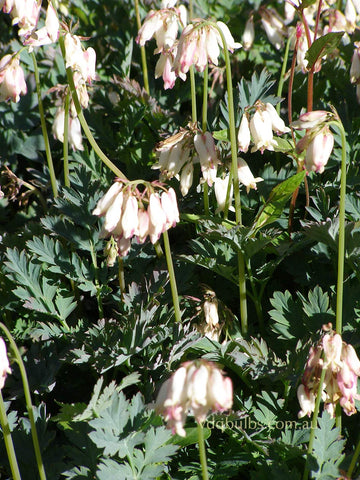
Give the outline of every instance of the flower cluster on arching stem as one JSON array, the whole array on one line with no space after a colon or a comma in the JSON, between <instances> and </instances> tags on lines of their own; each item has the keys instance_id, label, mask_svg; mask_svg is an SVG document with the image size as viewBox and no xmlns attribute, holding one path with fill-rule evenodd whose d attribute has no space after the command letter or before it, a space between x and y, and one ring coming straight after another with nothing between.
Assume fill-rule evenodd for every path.
<instances>
[{"instance_id":1,"label":"flower cluster on arching stem","mask_svg":"<svg viewBox=\"0 0 360 480\"><path fill-rule=\"evenodd\" d=\"M300 115L299 119L290 125L295 129L302 130L306 130L306 134L296 143L296 151L299 153L305 152L304 164L307 171L312 171L320 173L323 173L330 157L334 146L334 137L329 128L328 123L334 116L332 112L320 111L313 111Z\"/></svg>"},{"instance_id":2,"label":"flower cluster on arching stem","mask_svg":"<svg viewBox=\"0 0 360 480\"><path fill-rule=\"evenodd\" d=\"M140 243L144 243L148 235L153 244L159 240L161 234L179 222L179 213L175 191L171 188L167 189L157 182L150 184L146 182L138 182L145 185L144 189L140 190L136 182L129 182L118 179L98 202L93 214L104 218L101 234L102 239L113 235L116 242L119 255L126 256L130 250L132 237Z\"/></svg>"},{"instance_id":3,"label":"flower cluster on arching stem","mask_svg":"<svg viewBox=\"0 0 360 480\"><path fill-rule=\"evenodd\" d=\"M222 372L214 363L204 360L197 360L183 363L179 369L161 386L156 401L155 408L156 412L164 416L166 422L169 429L181 436L185 436L186 434L184 427L188 413L192 413L199 424L204 422L209 411L218 412L222 412L228 410L232 407L233 399L233 390L231 378L224 376Z\"/></svg>"},{"instance_id":4,"label":"flower cluster on arching stem","mask_svg":"<svg viewBox=\"0 0 360 480\"><path fill-rule=\"evenodd\" d=\"M346 414L350 416L356 413L355 400L360 398L357 392L357 381L360 374L360 362L354 348L345 342L340 335L331 331L331 324L322 327L326 332L317 345L311 346L303 377L297 391L297 394L301 409L299 413L299 417L310 416L314 410L320 382L321 373L325 368L325 375L321 393L321 398L325 405L324 407L334 418L336 405L340 404Z\"/></svg>"}]
</instances>

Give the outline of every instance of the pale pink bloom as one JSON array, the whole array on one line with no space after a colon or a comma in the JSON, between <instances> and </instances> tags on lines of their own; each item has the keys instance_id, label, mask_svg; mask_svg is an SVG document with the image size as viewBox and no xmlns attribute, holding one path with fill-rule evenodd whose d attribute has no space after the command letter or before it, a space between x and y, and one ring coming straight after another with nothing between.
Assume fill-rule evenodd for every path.
<instances>
[{"instance_id":1,"label":"pale pink bloom","mask_svg":"<svg viewBox=\"0 0 360 480\"><path fill-rule=\"evenodd\" d=\"M242 36L242 43L244 50L248 50L252 47L255 37L255 33L253 15L251 15L247 21L245 25L245 29Z\"/></svg>"},{"instance_id":2,"label":"pale pink bloom","mask_svg":"<svg viewBox=\"0 0 360 480\"><path fill-rule=\"evenodd\" d=\"M122 209L121 225L124 239L128 239L132 237L138 229L138 203L137 199L130 193L125 196L124 203Z\"/></svg>"},{"instance_id":3,"label":"pale pink bloom","mask_svg":"<svg viewBox=\"0 0 360 480\"><path fill-rule=\"evenodd\" d=\"M304 385L301 383L298 388L297 391L297 395L301 410L299 411L298 416L300 418L306 415L311 418L311 415L314 411L315 407L316 395L311 391L307 391Z\"/></svg>"},{"instance_id":4,"label":"pale pink bloom","mask_svg":"<svg viewBox=\"0 0 360 480\"><path fill-rule=\"evenodd\" d=\"M350 344L346 344L344 345L343 346L343 350L342 354L343 360L349 367L357 376L360 376L360 362L354 348Z\"/></svg>"},{"instance_id":5,"label":"pale pink bloom","mask_svg":"<svg viewBox=\"0 0 360 480\"><path fill-rule=\"evenodd\" d=\"M166 229L166 224L167 220L166 215L162 207L159 195L153 192L150 196L148 211L149 217L149 231L150 241L154 244L159 240L160 236Z\"/></svg>"},{"instance_id":6,"label":"pale pink bloom","mask_svg":"<svg viewBox=\"0 0 360 480\"><path fill-rule=\"evenodd\" d=\"M226 202L227 195L229 184L229 174L224 178L216 177L214 184L214 188L216 200L218 206L215 213L220 213L218 212L224 211ZM229 200L229 209L231 209L234 207L231 207L233 195L233 187L231 183L230 187Z\"/></svg>"},{"instance_id":7,"label":"pale pink bloom","mask_svg":"<svg viewBox=\"0 0 360 480\"><path fill-rule=\"evenodd\" d=\"M9 361L7 354L7 351L5 341L0 336L0 390L3 389L7 375L11 373L11 371Z\"/></svg>"},{"instance_id":8,"label":"pale pink bloom","mask_svg":"<svg viewBox=\"0 0 360 480\"><path fill-rule=\"evenodd\" d=\"M360 79L360 49L358 45L354 50L353 57L352 55L352 60L350 70L350 79L351 83L359 83Z\"/></svg>"},{"instance_id":9,"label":"pale pink bloom","mask_svg":"<svg viewBox=\"0 0 360 480\"><path fill-rule=\"evenodd\" d=\"M238 150L245 153L247 152L250 144L251 138L249 123L248 119L246 114L244 113L242 117L239 129L237 138L238 142Z\"/></svg>"},{"instance_id":10,"label":"pale pink bloom","mask_svg":"<svg viewBox=\"0 0 360 480\"><path fill-rule=\"evenodd\" d=\"M183 7L178 9L174 8L165 8L157 11L151 10L148 14L141 27L136 38L136 42L141 46L144 46L146 42L155 37L157 44L156 54L165 49L166 50L172 47L176 40L179 28L179 24L184 25L183 22L186 21L184 17L184 9L186 17L186 9Z\"/></svg>"},{"instance_id":11,"label":"pale pink bloom","mask_svg":"<svg viewBox=\"0 0 360 480\"><path fill-rule=\"evenodd\" d=\"M9 14L13 8L15 3L15 0L0 0L0 9L2 9L4 13L5 13Z\"/></svg>"},{"instance_id":12,"label":"pale pink bloom","mask_svg":"<svg viewBox=\"0 0 360 480\"><path fill-rule=\"evenodd\" d=\"M332 113L325 111L317 110L319 111L313 111L305 113L300 116L298 120L292 122L291 126L295 129L306 129L306 130L321 126L326 122L332 117Z\"/></svg>"},{"instance_id":13,"label":"pale pink bloom","mask_svg":"<svg viewBox=\"0 0 360 480\"><path fill-rule=\"evenodd\" d=\"M162 51L159 58L155 68L155 78L162 76L164 83L164 89L171 89L175 84L176 78L179 76L182 80L186 80L186 75L179 71L177 76L173 68L174 66L174 62L177 52L177 44L175 44L171 49Z\"/></svg>"},{"instance_id":14,"label":"pale pink bloom","mask_svg":"<svg viewBox=\"0 0 360 480\"><path fill-rule=\"evenodd\" d=\"M334 371L342 366L341 356L342 350L342 337L338 334L333 335L324 335L322 343L324 354L325 352L325 362L324 366L330 366L333 372Z\"/></svg>"},{"instance_id":15,"label":"pale pink bloom","mask_svg":"<svg viewBox=\"0 0 360 480\"><path fill-rule=\"evenodd\" d=\"M272 129L275 133L280 134L290 132L290 128L286 127L284 122L280 117L277 112L274 106L270 103L265 103L266 111L269 115L271 119Z\"/></svg>"},{"instance_id":16,"label":"pale pink bloom","mask_svg":"<svg viewBox=\"0 0 360 480\"><path fill-rule=\"evenodd\" d=\"M136 233L135 233L137 236L140 243L144 243L148 234L149 234L149 226L150 228L149 216L147 211L140 208L138 211L138 229Z\"/></svg>"},{"instance_id":17,"label":"pale pink bloom","mask_svg":"<svg viewBox=\"0 0 360 480\"><path fill-rule=\"evenodd\" d=\"M239 180L246 188L247 193L249 193L250 189L257 189L256 183L263 181L264 180L260 177L254 178L254 177L247 163L247 162L240 158L238 158L238 178Z\"/></svg>"},{"instance_id":18,"label":"pale pink bloom","mask_svg":"<svg viewBox=\"0 0 360 480\"><path fill-rule=\"evenodd\" d=\"M283 22L279 19L278 15L274 14L272 9L267 8L261 11L261 20L263 27L270 42L278 51L283 47L284 41L284 26Z\"/></svg>"},{"instance_id":19,"label":"pale pink bloom","mask_svg":"<svg viewBox=\"0 0 360 480\"><path fill-rule=\"evenodd\" d=\"M20 65L19 58L18 56L5 55L0 61L0 101L8 100L10 99L14 102L18 102L20 99L20 95L23 95L27 93L27 88L25 80L24 73Z\"/></svg>"},{"instance_id":20,"label":"pale pink bloom","mask_svg":"<svg viewBox=\"0 0 360 480\"><path fill-rule=\"evenodd\" d=\"M334 138L328 127L324 126L312 139L309 144L306 150L305 162L305 166L308 171L314 171L322 174L324 170L333 149L334 143Z\"/></svg>"},{"instance_id":21,"label":"pale pink bloom","mask_svg":"<svg viewBox=\"0 0 360 480\"><path fill-rule=\"evenodd\" d=\"M196 134L194 137L194 145L199 157L202 174L205 181L211 186L215 180L217 171L217 166L219 162L213 137L210 132L206 132L202 134Z\"/></svg>"},{"instance_id":22,"label":"pale pink bloom","mask_svg":"<svg viewBox=\"0 0 360 480\"><path fill-rule=\"evenodd\" d=\"M45 24L48 34L52 42L56 42L59 36L59 22L57 14L51 2L49 2L46 15Z\"/></svg>"},{"instance_id":23,"label":"pale pink bloom","mask_svg":"<svg viewBox=\"0 0 360 480\"><path fill-rule=\"evenodd\" d=\"M81 42L78 36L67 33L64 40L65 46L65 52L66 68L71 67L73 71L79 73L84 81L89 83L97 78L95 69L96 65L96 54L94 49L90 46L86 51L82 47Z\"/></svg>"},{"instance_id":24,"label":"pale pink bloom","mask_svg":"<svg viewBox=\"0 0 360 480\"><path fill-rule=\"evenodd\" d=\"M223 48L223 43L220 35L217 29L213 26L205 23L202 25L203 20L194 20L192 24L187 25L181 34L178 46L178 52L174 64L174 69L177 74L180 72L187 73L192 64L199 71L203 71L208 63L218 64L218 57L220 53L220 48ZM240 43L235 42L227 26L222 22L217 22L217 26L221 31L226 41L227 49L231 51L242 46Z\"/></svg>"},{"instance_id":25,"label":"pale pink bloom","mask_svg":"<svg viewBox=\"0 0 360 480\"><path fill-rule=\"evenodd\" d=\"M93 215L100 216L104 215L107 211L119 193L121 192L122 188L122 183L118 182L115 182L108 190L104 196L99 200L95 208L92 213Z\"/></svg>"},{"instance_id":26,"label":"pale pink bloom","mask_svg":"<svg viewBox=\"0 0 360 480\"><path fill-rule=\"evenodd\" d=\"M68 135L69 143L72 149L75 150L83 151L84 149L82 142L82 137L81 126L80 121L78 117L72 118L74 117L69 116L69 124Z\"/></svg>"},{"instance_id":27,"label":"pale pink bloom","mask_svg":"<svg viewBox=\"0 0 360 480\"><path fill-rule=\"evenodd\" d=\"M19 35L25 37L31 34L35 28L36 28L40 12L41 2L36 0L14 0L13 8L11 10L10 14L13 20L12 21L13 25L18 25L19 29Z\"/></svg>"},{"instance_id":28,"label":"pale pink bloom","mask_svg":"<svg viewBox=\"0 0 360 480\"><path fill-rule=\"evenodd\" d=\"M250 130L254 144L254 145L251 151L254 152L259 150L263 153L264 149L270 150L274 150L273 146L275 142L273 138L272 124L272 120L269 113L261 108L257 108L255 112L250 121Z\"/></svg>"},{"instance_id":29,"label":"pale pink bloom","mask_svg":"<svg viewBox=\"0 0 360 480\"><path fill-rule=\"evenodd\" d=\"M193 183L193 173L194 169L193 164L192 162L187 162L189 163L186 163L181 172L180 179L180 189L183 196L186 196Z\"/></svg>"},{"instance_id":30,"label":"pale pink bloom","mask_svg":"<svg viewBox=\"0 0 360 480\"><path fill-rule=\"evenodd\" d=\"M206 299L204 302L203 307L205 320L208 325L213 329L214 328L219 324L218 305L216 298L212 298L210 299Z\"/></svg>"},{"instance_id":31,"label":"pale pink bloom","mask_svg":"<svg viewBox=\"0 0 360 480\"><path fill-rule=\"evenodd\" d=\"M119 226L119 230L121 227L121 223L122 209L124 201L124 196L123 191L120 191L115 197L113 201L107 210L105 215L105 219L102 231L102 237L106 237L111 233ZM123 231L119 231L118 234L121 235Z\"/></svg>"},{"instance_id":32,"label":"pale pink bloom","mask_svg":"<svg viewBox=\"0 0 360 480\"><path fill-rule=\"evenodd\" d=\"M348 0L346 1L345 12L345 17L347 21L351 31L348 32L351 33L355 30L357 18L357 13L355 7L355 6L352 0Z\"/></svg>"},{"instance_id":33,"label":"pale pink bloom","mask_svg":"<svg viewBox=\"0 0 360 480\"><path fill-rule=\"evenodd\" d=\"M233 397L233 388L232 383L230 378L226 377L224 378L221 372L217 369L213 369L210 373L208 384L208 403L212 405L212 409L221 412L228 410L232 407Z\"/></svg>"},{"instance_id":34,"label":"pale pink bloom","mask_svg":"<svg viewBox=\"0 0 360 480\"><path fill-rule=\"evenodd\" d=\"M161 205L166 216L166 229L176 226L176 223L180 221L178 208L176 196L174 189L170 188L167 192L162 192L161 197Z\"/></svg>"},{"instance_id":35,"label":"pale pink bloom","mask_svg":"<svg viewBox=\"0 0 360 480\"><path fill-rule=\"evenodd\" d=\"M129 252L131 247L131 239L129 238L122 237L118 237L117 240L118 251L119 255L123 257L127 255L128 255Z\"/></svg>"}]
</instances>

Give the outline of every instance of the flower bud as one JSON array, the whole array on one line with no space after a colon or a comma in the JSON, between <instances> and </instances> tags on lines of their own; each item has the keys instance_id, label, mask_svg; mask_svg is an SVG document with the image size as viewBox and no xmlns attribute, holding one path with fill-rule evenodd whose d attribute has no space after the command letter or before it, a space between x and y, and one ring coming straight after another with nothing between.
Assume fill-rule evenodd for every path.
<instances>
[{"instance_id":1,"label":"flower bud","mask_svg":"<svg viewBox=\"0 0 360 480\"><path fill-rule=\"evenodd\" d=\"M247 152L250 144L251 138L249 124L249 122L246 114L244 113L242 117L238 133L238 150L245 153Z\"/></svg>"},{"instance_id":2,"label":"flower bud","mask_svg":"<svg viewBox=\"0 0 360 480\"><path fill-rule=\"evenodd\" d=\"M249 50L252 46L255 38L255 34L254 25L253 15L251 15L247 21L246 23L244 32L242 36L242 42L244 50Z\"/></svg>"},{"instance_id":3,"label":"flower bud","mask_svg":"<svg viewBox=\"0 0 360 480\"><path fill-rule=\"evenodd\" d=\"M313 171L323 173L324 170L333 149L334 143L334 138L332 134L327 126L325 126L313 137L308 146L306 151L305 162L305 166L308 171Z\"/></svg>"},{"instance_id":4,"label":"flower bud","mask_svg":"<svg viewBox=\"0 0 360 480\"><path fill-rule=\"evenodd\" d=\"M229 174L224 178L217 177L214 182L214 187L215 195L218 206L215 213L220 213L218 212L224 211L226 202L227 194L229 183ZM229 209L232 202L233 192L233 188L232 183L230 187L229 202Z\"/></svg>"}]
</instances>

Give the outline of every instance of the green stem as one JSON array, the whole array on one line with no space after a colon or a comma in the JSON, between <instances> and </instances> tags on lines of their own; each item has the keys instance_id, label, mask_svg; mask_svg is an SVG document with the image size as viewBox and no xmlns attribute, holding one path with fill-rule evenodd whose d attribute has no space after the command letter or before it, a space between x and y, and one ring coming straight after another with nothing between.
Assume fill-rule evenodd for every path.
<instances>
[{"instance_id":1,"label":"green stem","mask_svg":"<svg viewBox=\"0 0 360 480\"><path fill-rule=\"evenodd\" d=\"M42 132L44 140L47 163L49 171L51 184L54 197L58 197L58 192L55 173L51 152L49 139L47 131L44 110L41 95L41 90L39 72L35 54L34 52L31 52L32 60L33 58L34 71L36 86L38 101L38 105L40 117Z\"/></svg>"},{"instance_id":2,"label":"green stem","mask_svg":"<svg viewBox=\"0 0 360 480\"><path fill-rule=\"evenodd\" d=\"M285 81L285 77L287 68L287 64L289 55L290 45L292 41L293 37L294 34L289 37L289 38L286 44L286 45L282 67L282 68L278 85L277 94L278 97L281 97L282 95L283 86ZM280 114L280 104L279 102L276 106L277 113Z\"/></svg>"},{"instance_id":3,"label":"green stem","mask_svg":"<svg viewBox=\"0 0 360 480\"><path fill-rule=\"evenodd\" d=\"M317 423L319 412L320 405L322 394L322 389L325 376L326 372L326 368L323 368L321 374L319 385L316 398L314 412L312 417L311 428L310 436L309 441L307 453L307 457L303 476L303 480L308 480L309 469L308 464L309 457L312 453L313 445L315 437L315 432L317 428ZM325 358L324 361L325 363Z\"/></svg>"},{"instance_id":4,"label":"green stem","mask_svg":"<svg viewBox=\"0 0 360 480\"><path fill-rule=\"evenodd\" d=\"M174 308L175 316L175 321L180 323L181 319L181 312L180 310L178 294L176 281L172 258L168 233L166 230L163 234L165 253L166 260L169 274L171 290Z\"/></svg>"},{"instance_id":5,"label":"green stem","mask_svg":"<svg viewBox=\"0 0 360 480\"><path fill-rule=\"evenodd\" d=\"M192 121L195 125L197 122L197 115L196 96L196 92L195 79L194 68L192 64L189 69L190 78L191 92L192 115Z\"/></svg>"},{"instance_id":6,"label":"green stem","mask_svg":"<svg viewBox=\"0 0 360 480\"><path fill-rule=\"evenodd\" d=\"M336 124L340 130L342 147L341 166L340 200L339 213L339 228L338 251L338 266L337 287L336 310L336 331L340 336L342 333L342 324L343 302L344 263L345 253L345 211L346 189L346 137L344 128L341 122L339 120Z\"/></svg>"},{"instance_id":7,"label":"green stem","mask_svg":"<svg viewBox=\"0 0 360 480\"><path fill-rule=\"evenodd\" d=\"M98 306L99 316L100 318L104 318L103 304L102 303L101 289L98 276L98 269L96 253L93 245L90 241L91 247L91 255L94 268L95 283L96 289L96 294Z\"/></svg>"},{"instance_id":8,"label":"green stem","mask_svg":"<svg viewBox=\"0 0 360 480\"><path fill-rule=\"evenodd\" d=\"M68 89L65 99L65 103L64 126L64 135L63 150L64 172L64 182L66 187L70 187L69 167L68 148L68 141L69 123L69 119L70 97L70 92Z\"/></svg>"},{"instance_id":9,"label":"green stem","mask_svg":"<svg viewBox=\"0 0 360 480\"><path fill-rule=\"evenodd\" d=\"M360 452L360 439L359 439L349 467L346 476L347 478L351 479L352 474L357 462Z\"/></svg>"},{"instance_id":10,"label":"green stem","mask_svg":"<svg viewBox=\"0 0 360 480\"><path fill-rule=\"evenodd\" d=\"M203 95L202 116L202 131L206 133L207 127L207 119L208 99L208 64L207 64L204 71L204 82Z\"/></svg>"},{"instance_id":11,"label":"green stem","mask_svg":"<svg viewBox=\"0 0 360 480\"><path fill-rule=\"evenodd\" d=\"M148 72L146 58L146 51L145 46L141 46L140 48L141 54L142 68L144 84L145 91L149 94L150 94L149 82L148 77ZM138 30L140 30L141 26L141 22L139 8L139 1L135 0L135 7L137 26Z\"/></svg>"},{"instance_id":12,"label":"green stem","mask_svg":"<svg viewBox=\"0 0 360 480\"><path fill-rule=\"evenodd\" d=\"M7 417L4 402L0 388L0 421L3 435L7 454L9 461L10 467L12 474L13 480L21 480L21 478L14 447L12 439L9 425Z\"/></svg>"},{"instance_id":13,"label":"green stem","mask_svg":"<svg viewBox=\"0 0 360 480\"><path fill-rule=\"evenodd\" d=\"M25 367L18 348L10 332L4 324L0 322L0 327L4 332L6 336L9 341L10 345L20 369L25 397L26 404L30 422L32 438L35 454L40 480L46 480L46 476L41 454L34 415L33 408L28 380Z\"/></svg>"},{"instance_id":14,"label":"green stem","mask_svg":"<svg viewBox=\"0 0 360 480\"><path fill-rule=\"evenodd\" d=\"M200 423L198 423L197 428L198 432L198 436L199 452L201 466L202 474L202 479L204 480L208 480L209 478L207 466L206 452L204 438L203 425Z\"/></svg>"},{"instance_id":15,"label":"green stem","mask_svg":"<svg viewBox=\"0 0 360 480\"><path fill-rule=\"evenodd\" d=\"M96 153L103 162L117 177L127 180L126 176L123 173L120 169L113 164L110 159L106 156L97 143L93 136L91 132L84 116L82 110L78 97L74 83L72 70L69 66L66 70L68 83L69 85L72 97L78 117L83 130L90 144ZM64 60L65 60L65 50L64 39L60 35L59 42Z\"/></svg>"},{"instance_id":16,"label":"green stem","mask_svg":"<svg viewBox=\"0 0 360 480\"><path fill-rule=\"evenodd\" d=\"M118 257L118 270L119 284L121 296L121 299L123 299L123 296L125 292L126 287L125 283L124 266L123 258L122 257Z\"/></svg>"},{"instance_id":17,"label":"green stem","mask_svg":"<svg viewBox=\"0 0 360 480\"><path fill-rule=\"evenodd\" d=\"M227 90L228 98L229 122L231 153L232 164L231 162L231 168L233 179L234 201L236 222L238 225L242 225L242 219L240 193L237 159L237 144L234 106L231 67L229 52L227 46L226 40L221 30L216 24L212 23L212 26L216 28L222 40L226 69ZM238 254L239 291L240 297L240 313L242 334L246 336L248 329L247 309L246 296L246 290L245 267L243 254L239 249Z\"/></svg>"}]
</instances>

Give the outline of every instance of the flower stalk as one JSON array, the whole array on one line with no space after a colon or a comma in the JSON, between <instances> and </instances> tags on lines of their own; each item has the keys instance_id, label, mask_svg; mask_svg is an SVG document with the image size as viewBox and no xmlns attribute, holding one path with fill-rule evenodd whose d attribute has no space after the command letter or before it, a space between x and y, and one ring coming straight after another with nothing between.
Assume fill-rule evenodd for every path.
<instances>
[{"instance_id":1,"label":"flower stalk","mask_svg":"<svg viewBox=\"0 0 360 480\"><path fill-rule=\"evenodd\" d=\"M30 422L32 439L39 475L40 480L46 480L46 475L44 465L42 459L36 426L28 380L25 367L18 348L10 332L4 324L0 322L0 327L3 331L9 341L12 350L15 356L16 362L18 363L22 380L25 397L26 405Z\"/></svg>"},{"instance_id":2,"label":"flower stalk","mask_svg":"<svg viewBox=\"0 0 360 480\"><path fill-rule=\"evenodd\" d=\"M171 290L173 303L174 307L175 319L176 323L181 321L181 313L179 303L178 293L175 275L170 246L168 232L164 230L163 235L165 254L170 281Z\"/></svg>"},{"instance_id":3,"label":"flower stalk","mask_svg":"<svg viewBox=\"0 0 360 480\"><path fill-rule=\"evenodd\" d=\"M145 91L149 94L150 94L149 82L148 77L148 73L146 57L146 51L145 46L140 46L142 69L144 84ZM141 22L139 8L139 0L135 0L135 8L136 18L138 30L140 30L141 26Z\"/></svg>"},{"instance_id":4,"label":"flower stalk","mask_svg":"<svg viewBox=\"0 0 360 480\"><path fill-rule=\"evenodd\" d=\"M47 162L53 194L55 198L58 196L58 192L55 173L51 152L49 139L46 126L45 116L44 109L41 96L41 90L39 72L35 54L31 51L32 60L33 58L34 72L38 101L38 106L40 115L41 127L45 145L45 149Z\"/></svg>"},{"instance_id":5,"label":"flower stalk","mask_svg":"<svg viewBox=\"0 0 360 480\"><path fill-rule=\"evenodd\" d=\"M7 454L12 474L13 480L21 480L21 477L18 465L15 451L11 435L9 424L7 417L4 403L1 391L0 389L0 422L4 439Z\"/></svg>"},{"instance_id":6,"label":"flower stalk","mask_svg":"<svg viewBox=\"0 0 360 480\"><path fill-rule=\"evenodd\" d=\"M63 150L64 172L64 183L66 187L70 187L69 165L68 150L69 127L69 120L70 98L70 92L68 91L65 98L65 103L64 126L64 135Z\"/></svg>"},{"instance_id":7,"label":"flower stalk","mask_svg":"<svg viewBox=\"0 0 360 480\"><path fill-rule=\"evenodd\" d=\"M197 426L198 436L199 452L201 467L202 475L202 479L204 480L208 480L209 478L207 466L206 451L205 447L204 434L203 424L198 422Z\"/></svg>"}]
</instances>

